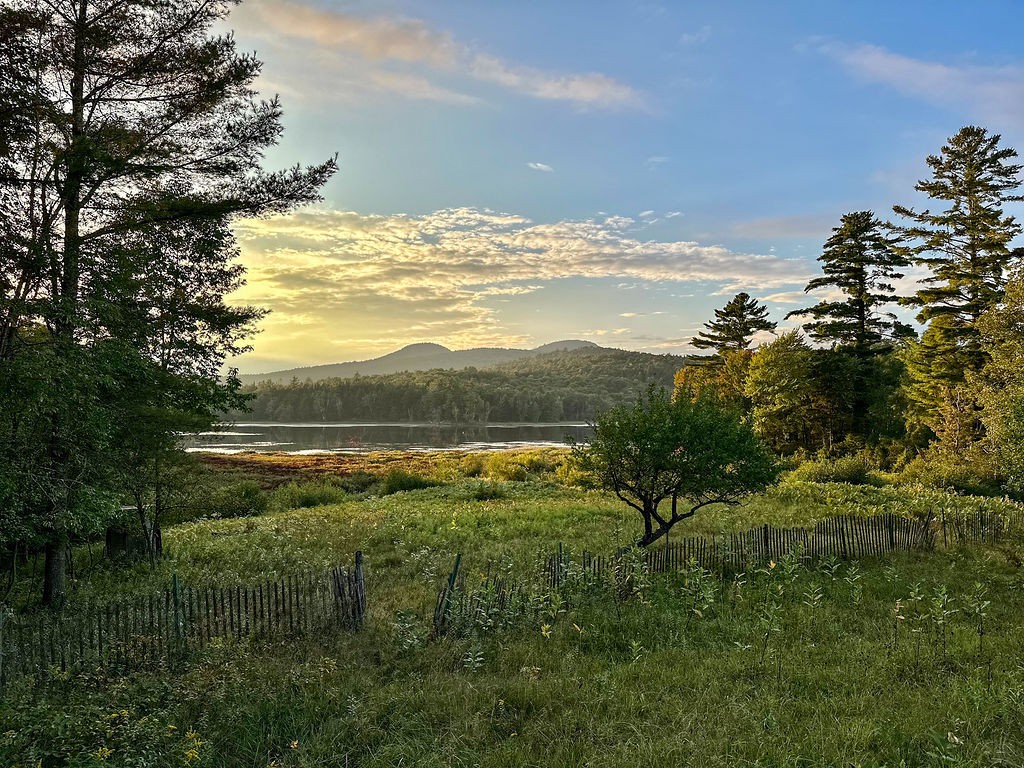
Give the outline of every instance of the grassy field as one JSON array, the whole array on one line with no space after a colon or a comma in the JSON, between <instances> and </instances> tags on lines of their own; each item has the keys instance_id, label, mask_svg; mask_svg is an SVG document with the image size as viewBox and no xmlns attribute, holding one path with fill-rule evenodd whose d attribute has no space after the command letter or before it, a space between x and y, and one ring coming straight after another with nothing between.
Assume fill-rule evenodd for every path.
<instances>
[{"instance_id":1,"label":"grassy field","mask_svg":"<svg viewBox=\"0 0 1024 768\"><path fill-rule=\"evenodd\" d=\"M639 532L636 514L603 493L562 486L536 462L524 481L499 481L500 467L468 467L455 456L421 467L383 466L447 484L382 495L384 487L338 496L324 479L341 469L261 466L258 473L275 477L273 511L258 517L189 522L166 530L168 556L157 571L94 568L77 583L74 600L145 590L177 573L184 583L244 583L348 561L357 548L367 553L370 615L363 632L272 644L215 645L175 673L160 668L132 675L64 677L56 671L43 689L12 689L0 705L0 765L247 766L806 766L1024 765L1024 650L1022 542L1014 537L995 545L901 555L881 561L804 563L792 557L740 574L716 575L697 569L671 577L643 574L579 582L554 595L539 589L516 612L467 616L450 636L430 639L430 617L437 591L458 551L464 554L471 581L489 567L527 576L557 543L609 554ZM922 489L786 483L740 508L710 509L683 525L679 534L741 530L763 522L795 526L840 513L954 514L957 510L1011 508L1011 502L957 497ZM329 505L287 509L292 504L314 505L319 495L332 498Z\"/></svg>"}]
</instances>

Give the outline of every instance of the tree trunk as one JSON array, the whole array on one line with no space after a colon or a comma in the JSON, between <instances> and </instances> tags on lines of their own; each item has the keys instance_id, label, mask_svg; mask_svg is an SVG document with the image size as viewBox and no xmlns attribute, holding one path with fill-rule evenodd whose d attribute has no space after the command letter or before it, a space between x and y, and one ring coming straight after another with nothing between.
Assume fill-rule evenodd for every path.
<instances>
[{"instance_id":1,"label":"tree trunk","mask_svg":"<svg viewBox=\"0 0 1024 768\"><path fill-rule=\"evenodd\" d=\"M45 606L59 609L63 606L66 596L68 537L66 533L61 533L45 545L44 581L42 601Z\"/></svg>"}]
</instances>

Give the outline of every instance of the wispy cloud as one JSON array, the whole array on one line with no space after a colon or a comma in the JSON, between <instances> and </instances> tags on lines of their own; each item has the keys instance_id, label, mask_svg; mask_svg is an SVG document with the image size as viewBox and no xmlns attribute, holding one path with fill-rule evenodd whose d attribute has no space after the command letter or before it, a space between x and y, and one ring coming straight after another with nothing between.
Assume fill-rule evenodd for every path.
<instances>
[{"instance_id":1,"label":"wispy cloud","mask_svg":"<svg viewBox=\"0 0 1024 768\"><path fill-rule=\"evenodd\" d=\"M554 171L553 167L544 163L536 162L528 162L526 166L534 170L550 173Z\"/></svg>"},{"instance_id":2,"label":"wispy cloud","mask_svg":"<svg viewBox=\"0 0 1024 768\"><path fill-rule=\"evenodd\" d=\"M681 35L679 39L680 45L687 46L702 44L710 40L712 31L710 25L705 25L693 32L688 32Z\"/></svg>"},{"instance_id":3,"label":"wispy cloud","mask_svg":"<svg viewBox=\"0 0 1024 768\"><path fill-rule=\"evenodd\" d=\"M850 71L865 81L884 84L910 96L941 106L959 108L976 117L1024 128L1024 65L991 66L971 64L952 64L912 58L874 45L846 45L831 41L818 45L818 50L839 62Z\"/></svg>"},{"instance_id":4,"label":"wispy cloud","mask_svg":"<svg viewBox=\"0 0 1024 768\"><path fill-rule=\"evenodd\" d=\"M553 281L571 278L607 278L625 280L641 288L659 282L701 281L731 293L743 289L781 289L807 281L809 269L804 261L738 252L688 241L641 241L636 236L638 226L632 218L616 216L538 224L518 215L467 208L441 210L425 216L368 215L332 210L309 211L240 223L236 228L244 259L249 269L249 283L235 299L267 307L274 311L264 323L266 334L257 342L262 354L278 359L294 353L299 340L335 338L346 328L353 348L369 347L399 327L407 341L439 341L455 347L514 343L518 338L505 327L494 302L542 290ZM301 334L290 318L302 316Z\"/></svg>"},{"instance_id":5,"label":"wispy cloud","mask_svg":"<svg viewBox=\"0 0 1024 768\"><path fill-rule=\"evenodd\" d=\"M636 89L607 75L595 72L553 72L509 61L477 51L455 39L450 33L435 29L422 20L390 16L367 17L290 0L250 0L231 14L230 23L245 34L262 37L271 42L284 40L302 41L315 47L314 53L302 48L304 71L295 74L311 75L305 63L316 59L318 67L345 74L333 82L333 89L360 90L360 78L351 74L352 67L364 69L363 78L383 87L388 92L410 97L457 103L471 103L478 99L435 82L423 72L430 69L434 75L492 84L538 99L568 102L579 107L611 109L644 107L644 99ZM414 67L415 71L395 70L402 67Z\"/></svg>"}]
</instances>

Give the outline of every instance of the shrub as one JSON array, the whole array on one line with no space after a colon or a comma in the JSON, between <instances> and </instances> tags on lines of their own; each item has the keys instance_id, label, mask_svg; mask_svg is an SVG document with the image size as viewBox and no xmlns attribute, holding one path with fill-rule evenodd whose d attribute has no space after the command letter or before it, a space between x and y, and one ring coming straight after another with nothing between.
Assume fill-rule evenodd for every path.
<instances>
[{"instance_id":1,"label":"shrub","mask_svg":"<svg viewBox=\"0 0 1024 768\"><path fill-rule=\"evenodd\" d=\"M963 458L955 459L927 453L916 458L907 464L897 477L897 482L902 485L917 485L971 495L984 496L1002 496L1005 491L1002 480L996 469L980 461Z\"/></svg>"},{"instance_id":2,"label":"shrub","mask_svg":"<svg viewBox=\"0 0 1024 768\"><path fill-rule=\"evenodd\" d=\"M800 481L821 483L832 482L858 485L873 484L874 480L869 462L861 456L852 456L834 459L823 459L805 462L789 473L789 478Z\"/></svg>"},{"instance_id":3,"label":"shrub","mask_svg":"<svg viewBox=\"0 0 1024 768\"><path fill-rule=\"evenodd\" d=\"M337 480L330 478L321 478L312 480L293 481L276 489L272 496L272 503L275 508L280 510L307 508L343 502L348 495L345 489L339 485Z\"/></svg>"},{"instance_id":4,"label":"shrub","mask_svg":"<svg viewBox=\"0 0 1024 768\"><path fill-rule=\"evenodd\" d=\"M529 471L523 461L520 454L506 451L502 451L494 453L485 460L485 474L488 478L507 481L526 481L529 476Z\"/></svg>"},{"instance_id":5,"label":"shrub","mask_svg":"<svg viewBox=\"0 0 1024 768\"><path fill-rule=\"evenodd\" d=\"M471 499L478 501L487 501L507 498L507 493L504 487L496 481L489 481L487 482L481 482L475 485L471 493Z\"/></svg>"},{"instance_id":6,"label":"shrub","mask_svg":"<svg viewBox=\"0 0 1024 768\"><path fill-rule=\"evenodd\" d=\"M197 511L204 516L214 518L229 518L261 515L269 509L269 498L256 480L242 480L221 486L213 491L203 500L197 504Z\"/></svg>"},{"instance_id":7,"label":"shrub","mask_svg":"<svg viewBox=\"0 0 1024 768\"><path fill-rule=\"evenodd\" d=\"M482 475L484 470L484 457L479 454L468 454L463 456L460 462L459 469L462 475L466 477L478 477Z\"/></svg>"},{"instance_id":8,"label":"shrub","mask_svg":"<svg viewBox=\"0 0 1024 768\"><path fill-rule=\"evenodd\" d=\"M380 491L382 495L387 495L400 492L425 488L435 486L435 482L418 474L399 468L392 468L387 471L380 481Z\"/></svg>"}]
</instances>

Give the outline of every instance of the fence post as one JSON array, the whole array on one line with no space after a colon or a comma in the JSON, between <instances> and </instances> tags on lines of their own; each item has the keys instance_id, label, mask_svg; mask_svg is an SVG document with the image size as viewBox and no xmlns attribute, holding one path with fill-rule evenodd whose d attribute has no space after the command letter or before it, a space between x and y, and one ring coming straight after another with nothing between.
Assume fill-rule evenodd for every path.
<instances>
[{"instance_id":1,"label":"fence post","mask_svg":"<svg viewBox=\"0 0 1024 768\"><path fill-rule=\"evenodd\" d=\"M358 615L358 624L361 625L364 618L366 607L365 585L363 567L363 554L361 550L357 550L355 554L355 570L356 592Z\"/></svg>"},{"instance_id":2,"label":"fence post","mask_svg":"<svg viewBox=\"0 0 1024 768\"><path fill-rule=\"evenodd\" d=\"M180 587L177 573L172 573L172 589L173 611L174 634L175 650L177 652L186 650L183 647L183 639L180 598Z\"/></svg>"}]
</instances>

